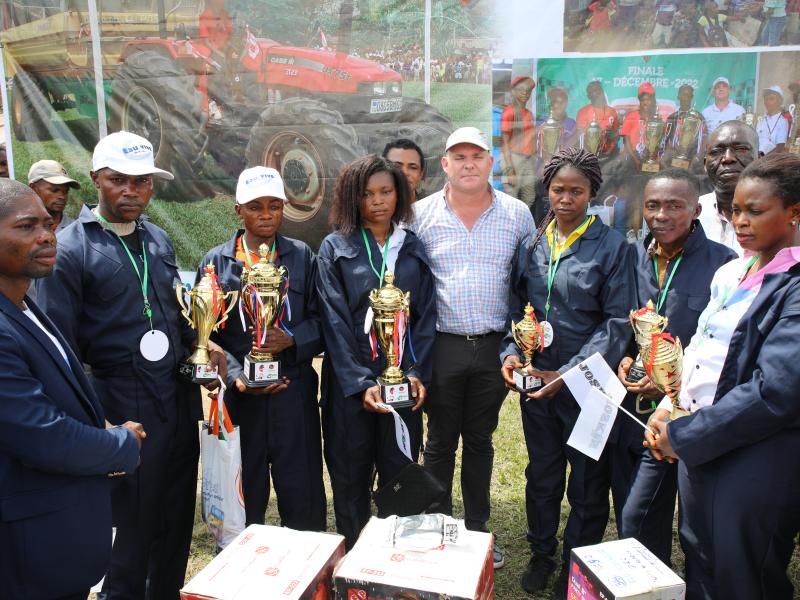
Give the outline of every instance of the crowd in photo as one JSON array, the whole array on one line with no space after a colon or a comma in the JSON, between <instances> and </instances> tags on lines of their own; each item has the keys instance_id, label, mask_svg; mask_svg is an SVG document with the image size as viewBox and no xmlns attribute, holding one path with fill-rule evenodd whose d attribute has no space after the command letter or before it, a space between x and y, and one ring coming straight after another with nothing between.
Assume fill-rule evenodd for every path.
<instances>
[{"instance_id":1,"label":"crowd in photo","mask_svg":"<svg viewBox=\"0 0 800 600\"><path fill-rule=\"evenodd\" d=\"M485 134L472 126L453 130L440 161L447 183L424 199L416 195L427 168L422 150L410 139L389 140L382 154L359 157L337 173L329 217L330 232L317 251L281 233L286 194L280 172L258 165L240 174L232 207L240 226L196 265L195 289L209 289L214 318L224 316L229 291L240 294L238 315L206 337L186 315L172 239L145 216L157 179L168 185L174 175L155 164L152 142L128 131L113 132L96 143L89 172L98 203L84 205L74 220L63 214L70 191L81 185L60 163L46 158L31 165L27 185L0 177L0 351L5 369L0 397L0 566L4 598L80 600L104 576L99 598L177 599L186 574L194 521L199 457L198 422L203 420L201 384L240 435L245 524L263 524L273 491L282 527L325 532L329 501L346 549L351 550L374 510L372 489L389 487L408 466L419 464L444 489L425 510L460 517L471 531L491 533L494 438L503 401L518 400L528 463L523 473L529 554L518 592L567 598L571 550L602 542L613 506L619 538L635 538L670 566L676 504L688 599L790 600L794 591L786 572L800 526L800 406L795 400L800 381L792 350L800 329L800 163L780 86L763 89L766 114L748 122L746 108L731 105L725 76L714 82L713 104L696 112L689 85L678 90L678 109L662 121L650 82L638 87L639 109L621 115L608 105L600 82L589 83L586 104L574 118L566 114L567 91L549 88L549 117L537 120L526 107L536 83L527 76L511 81L512 102L502 115L502 158L506 192L491 187L492 148ZM592 458L568 443L587 398L576 398L563 376L598 354L616 374L627 394L604 449ZM636 215L645 222L643 239L629 238L594 209L604 184L603 163L612 155L623 160L640 190ZM655 348L682 348L662 377ZM491 557L495 570L506 564L503 539L494 538ZM647 338L636 324L650 319L663 326ZM464 508L454 515L453 486L459 484ZM523 197L539 190L546 201L532 207ZM558 535L564 495L569 505L563 535ZM326 498L322 469L330 476L332 498ZM311 364L323 352L321 373Z\"/></svg>"},{"instance_id":2,"label":"crowd in photo","mask_svg":"<svg viewBox=\"0 0 800 600\"><path fill-rule=\"evenodd\" d=\"M432 57L430 62L431 82L491 84L491 52L464 49L455 51L449 56ZM417 45L401 45L395 44L389 48L379 49L356 48L353 54L379 63L401 75L404 81L422 81L424 77L425 62L423 48Z\"/></svg>"},{"instance_id":3,"label":"crowd in photo","mask_svg":"<svg viewBox=\"0 0 800 600\"><path fill-rule=\"evenodd\" d=\"M800 39L800 3L795 0L567 0L564 26L565 50L595 52L615 50L644 49L772 46L797 44Z\"/></svg>"}]
</instances>

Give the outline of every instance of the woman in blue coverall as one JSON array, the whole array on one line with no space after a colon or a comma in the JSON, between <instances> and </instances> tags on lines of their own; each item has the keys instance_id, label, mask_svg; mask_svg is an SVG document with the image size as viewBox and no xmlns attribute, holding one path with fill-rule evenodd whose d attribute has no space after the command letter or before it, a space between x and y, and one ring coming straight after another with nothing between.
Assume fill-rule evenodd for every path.
<instances>
[{"instance_id":1,"label":"woman in blue coverall","mask_svg":"<svg viewBox=\"0 0 800 600\"><path fill-rule=\"evenodd\" d=\"M699 318L697 330L684 354L680 405L692 414L673 421L664 420L671 406L660 407L651 422L656 435L645 434L656 458L677 457L681 513L680 538L686 557L687 599L790 600L794 592L786 572L800 526L800 437L800 369L796 366L800 319L800 156L779 152L756 160L743 171L733 198L733 222L740 245L749 254L718 268L711 285L711 301Z\"/></svg>"},{"instance_id":2,"label":"woman in blue coverall","mask_svg":"<svg viewBox=\"0 0 800 600\"><path fill-rule=\"evenodd\" d=\"M410 313L407 342L401 365L410 381L414 407L396 409L409 429L411 457L416 461L422 437L421 408L430 376L430 360L436 320L434 281L423 246L415 234L399 225L413 218L408 185L401 171L383 158L368 156L346 165L337 179L330 219L333 232L322 241L318 257L317 291L319 299L322 329L326 352L322 374L322 419L325 458L332 484L337 531L346 537L347 549L351 548L370 516L370 488L373 471L377 467L379 485L392 479L410 461L398 447L394 420L382 404L377 378L387 365L379 347L374 358L367 320L370 292L383 286L385 271L394 273L394 285L410 295Z\"/></svg>"},{"instance_id":3,"label":"woman in blue coverall","mask_svg":"<svg viewBox=\"0 0 800 600\"><path fill-rule=\"evenodd\" d=\"M546 384L598 351L610 365L617 365L624 354L631 336L627 315L636 302L633 253L623 237L586 211L603 181L597 157L584 150L566 148L555 154L543 169L543 183L548 190L551 208L531 243L519 251L512 281L517 305L511 316L516 322L522 317L522 307L530 301L545 334L544 348L534 354L532 372ZM566 492L571 508L564 534L561 571L553 597L565 598L570 552L572 548L601 542L608 520L610 476L606 451L597 462L565 445L581 409L561 379L545 390L521 396L522 422L530 461L526 471L526 507L531 558L520 584L529 594L543 590L556 566L557 538L568 460L571 468ZM512 369L523 366L521 354L509 332L500 349L505 382L513 389Z\"/></svg>"}]
</instances>

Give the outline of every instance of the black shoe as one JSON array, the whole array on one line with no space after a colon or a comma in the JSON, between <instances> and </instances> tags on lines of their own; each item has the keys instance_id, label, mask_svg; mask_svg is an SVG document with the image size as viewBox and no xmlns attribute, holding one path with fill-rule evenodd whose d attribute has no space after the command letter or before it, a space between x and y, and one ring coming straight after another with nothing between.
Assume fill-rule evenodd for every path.
<instances>
[{"instance_id":1,"label":"black shoe","mask_svg":"<svg viewBox=\"0 0 800 600\"><path fill-rule=\"evenodd\" d=\"M552 595L552 600L566 600L567 597L569 572L568 568L562 567L562 568L555 582Z\"/></svg>"},{"instance_id":2,"label":"black shoe","mask_svg":"<svg viewBox=\"0 0 800 600\"><path fill-rule=\"evenodd\" d=\"M527 567L520 580L520 585L526 593L534 594L545 589L551 575L555 569L555 561L550 557L542 555L533 555L530 560Z\"/></svg>"},{"instance_id":3,"label":"black shoe","mask_svg":"<svg viewBox=\"0 0 800 600\"><path fill-rule=\"evenodd\" d=\"M505 564L505 553L501 546L497 542L497 540L495 536L493 546L493 559L494 569L497 570L501 569Z\"/></svg>"}]
</instances>

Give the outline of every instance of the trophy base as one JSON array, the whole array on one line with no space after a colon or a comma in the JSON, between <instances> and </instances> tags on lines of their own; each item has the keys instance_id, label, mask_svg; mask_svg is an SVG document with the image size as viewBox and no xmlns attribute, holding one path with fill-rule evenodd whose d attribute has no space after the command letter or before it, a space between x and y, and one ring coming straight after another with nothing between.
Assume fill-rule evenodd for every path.
<instances>
[{"instance_id":1,"label":"trophy base","mask_svg":"<svg viewBox=\"0 0 800 600\"><path fill-rule=\"evenodd\" d=\"M626 377L626 381L630 383L636 383L642 379L646 376L646 372L643 368L639 367L634 363L630 368Z\"/></svg>"},{"instance_id":2,"label":"trophy base","mask_svg":"<svg viewBox=\"0 0 800 600\"><path fill-rule=\"evenodd\" d=\"M674 406L670 415L670 420L676 420L683 417L691 415L690 413L678 407Z\"/></svg>"},{"instance_id":3,"label":"trophy base","mask_svg":"<svg viewBox=\"0 0 800 600\"><path fill-rule=\"evenodd\" d=\"M401 383L391 384L384 383L379 377L378 380L382 402L395 408L400 408L414 406L417 402L410 396L410 383L406 377Z\"/></svg>"},{"instance_id":4,"label":"trophy base","mask_svg":"<svg viewBox=\"0 0 800 600\"><path fill-rule=\"evenodd\" d=\"M543 386L541 378L529 374L526 368L518 368L513 370L513 379L515 384L515 388L521 393L525 393L534 392Z\"/></svg>"},{"instance_id":5,"label":"trophy base","mask_svg":"<svg viewBox=\"0 0 800 600\"><path fill-rule=\"evenodd\" d=\"M216 368L212 368L207 364L194 364L187 362L179 363L178 370L179 377L197 384L204 384L217 380L217 372Z\"/></svg>"},{"instance_id":6,"label":"trophy base","mask_svg":"<svg viewBox=\"0 0 800 600\"><path fill-rule=\"evenodd\" d=\"M652 163L646 162L642 164L641 169L642 172L660 172L660 165L655 162Z\"/></svg>"},{"instance_id":7,"label":"trophy base","mask_svg":"<svg viewBox=\"0 0 800 600\"><path fill-rule=\"evenodd\" d=\"M281 381L280 361L275 360L271 361L252 361L248 355L244 357L243 370L241 379L248 388L257 388L266 387Z\"/></svg>"},{"instance_id":8,"label":"trophy base","mask_svg":"<svg viewBox=\"0 0 800 600\"><path fill-rule=\"evenodd\" d=\"M684 169L688 169L690 164L689 160L678 158L673 158L670 163L672 167Z\"/></svg>"}]
</instances>

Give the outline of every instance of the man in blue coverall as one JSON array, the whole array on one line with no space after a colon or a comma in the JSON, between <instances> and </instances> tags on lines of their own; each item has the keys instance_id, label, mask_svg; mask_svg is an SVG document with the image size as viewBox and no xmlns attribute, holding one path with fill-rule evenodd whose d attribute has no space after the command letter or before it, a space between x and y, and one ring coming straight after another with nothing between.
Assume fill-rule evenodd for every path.
<instances>
[{"instance_id":1,"label":"man in blue coverall","mask_svg":"<svg viewBox=\"0 0 800 600\"><path fill-rule=\"evenodd\" d=\"M172 175L154 166L152 145L141 136L119 131L99 141L93 153L91 178L98 191L98 206L84 206L77 220L59 233L59 255L52 275L37 286L38 300L49 317L55 322L76 354L91 370L91 381L111 422L141 421L148 435L137 475L118 478L112 491L114 524L117 529L111 563L99 599L176 599L184 579L193 525L199 449L197 423L202 417L199 388L177 379L177 368L196 340L193 332L180 316L175 287L179 279L174 249L166 233L142 216L153 193L153 177L172 179ZM225 357L214 344L210 345L212 364L225 374Z\"/></svg>"}]
</instances>

